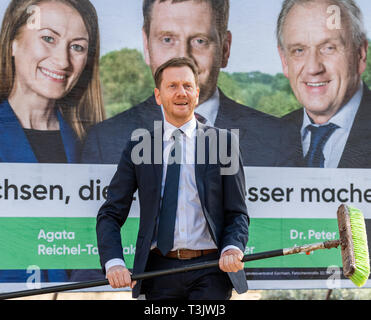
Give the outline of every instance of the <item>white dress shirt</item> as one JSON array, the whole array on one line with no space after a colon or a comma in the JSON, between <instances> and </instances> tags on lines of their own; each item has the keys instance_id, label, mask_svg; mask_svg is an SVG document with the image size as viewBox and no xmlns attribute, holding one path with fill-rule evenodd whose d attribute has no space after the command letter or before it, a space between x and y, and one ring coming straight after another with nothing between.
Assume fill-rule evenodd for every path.
<instances>
[{"instance_id":1,"label":"white dress shirt","mask_svg":"<svg viewBox=\"0 0 371 320\"><path fill-rule=\"evenodd\" d=\"M196 119L194 118L179 128L183 133L180 141L182 152L182 160L180 170L178 196L178 203L176 215L174 234L174 245L172 250L182 249L186 248L196 250L217 248L210 235L201 205L196 183L195 170L196 125ZM161 195L163 195L166 177L168 159L170 150L174 143L172 136L173 132L178 128L169 123L165 119L164 124L163 147L163 170ZM157 244L153 242L153 247Z\"/></svg>"},{"instance_id":2,"label":"white dress shirt","mask_svg":"<svg viewBox=\"0 0 371 320\"><path fill-rule=\"evenodd\" d=\"M197 122L194 116L189 122L178 128L164 120L163 149L163 171L161 196L163 193L166 179L167 165L169 154L174 143L172 135L175 130L180 129L183 133L181 138L182 158L180 169L178 196L178 203L176 215L174 234L174 245L172 250L183 249L201 250L206 249L217 249L217 245L213 241L207 226L207 222L204 215L197 189L195 173L195 155ZM113 266L118 265L125 266L124 260L116 258L108 261L105 266L106 270ZM222 253L229 249L240 249L232 245L229 245L222 249ZM151 250L156 246L156 235L151 247Z\"/></svg>"},{"instance_id":3,"label":"white dress shirt","mask_svg":"<svg viewBox=\"0 0 371 320\"><path fill-rule=\"evenodd\" d=\"M360 105L363 94L363 83L361 82L358 90L348 102L326 123L321 125L332 123L338 126L338 127L329 138L323 149L323 154L325 159L324 164L324 168L337 168L341 158L344 149L357 112ZM305 156L309 150L311 138L311 133L307 126L309 125L320 126L312 122L304 108L303 107L304 116L301 131L303 154Z\"/></svg>"}]
</instances>

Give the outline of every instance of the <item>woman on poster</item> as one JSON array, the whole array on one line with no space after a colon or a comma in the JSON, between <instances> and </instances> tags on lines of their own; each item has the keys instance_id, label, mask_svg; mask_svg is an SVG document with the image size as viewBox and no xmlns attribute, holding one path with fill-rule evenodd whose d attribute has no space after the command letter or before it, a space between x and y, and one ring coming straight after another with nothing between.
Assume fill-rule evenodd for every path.
<instances>
[{"instance_id":1,"label":"woman on poster","mask_svg":"<svg viewBox=\"0 0 371 320\"><path fill-rule=\"evenodd\" d=\"M78 163L81 141L89 127L103 120L104 115L99 76L99 31L97 13L89 0L12 0L5 13L0 36L0 162L47 163ZM30 275L24 270L1 270L0 275L0 282L25 282ZM60 269L41 272L41 282L63 282L67 280L66 270Z\"/></svg>"},{"instance_id":2,"label":"woman on poster","mask_svg":"<svg viewBox=\"0 0 371 320\"><path fill-rule=\"evenodd\" d=\"M13 0L9 5L4 17L0 37L1 46L0 51L0 162L18 162L71 163L78 162L80 142L88 127L103 120L104 114L99 77L99 40L98 21L95 10L89 0L67 0L51 1L29 0Z\"/></svg>"}]
</instances>

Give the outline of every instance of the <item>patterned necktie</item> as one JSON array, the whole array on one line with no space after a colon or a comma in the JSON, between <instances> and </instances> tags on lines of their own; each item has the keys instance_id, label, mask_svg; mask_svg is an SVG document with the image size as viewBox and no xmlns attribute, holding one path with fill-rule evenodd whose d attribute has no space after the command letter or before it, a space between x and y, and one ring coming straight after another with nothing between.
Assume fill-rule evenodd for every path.
<instances>
[{"instance_id":1,"label":"patterned necktie","mask_svg":"<svg viewBox=\"0 0 371 320\"><path fill-rule=\"evenodd\" d=\"M165 255L173 248L175 223L178 199L178 191L180 171L181 149L181 145L182 131L179 129L174 131L173 136L175 141L169 154L166 176L164 189L161 207L159 217L159 221L157 237L157 246L163 255Z\"/></svg>"},{"instance_id":2,"label":"patterned necktie","mask_svg":"<svg viewBox=\"0 0 371 320\"><path fill-rule=\"evenodd\" d=\"M207 120L206 118L199 114L195 112L194 114L196 119L203 124L206 124Z\"/></svg>"},{"instance_id":3,"label":"patterned necktie","mask_svg":"<svg viewBox=\"0 0 371 320\"><path fill-rule=\"evenodd\" d=\"M319 167L323 168L325 159L323 154L323 150L324 146L329 138L332 134L338 127L338 126L332 123L330 123L327 125L317 127L310 124L307 128L311 131L311 140L309 149L307 154L304 159L308 167Z\"/></svg>"}]
</instances>

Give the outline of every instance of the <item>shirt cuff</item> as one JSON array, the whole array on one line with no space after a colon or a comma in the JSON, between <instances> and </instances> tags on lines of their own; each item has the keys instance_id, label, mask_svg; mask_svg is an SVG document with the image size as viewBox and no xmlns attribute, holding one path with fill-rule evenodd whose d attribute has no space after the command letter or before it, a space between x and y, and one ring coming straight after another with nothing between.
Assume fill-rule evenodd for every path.
<instances>
[{"instance_id":1,"label":"shirt cuff","mask_svg":"<svg viewBox=\"0 0 371 320\"><path fill-rule=\"evenodd\" d=\"M233 245L229 245L225 247L224 247L222 251L221 250L221 255L226 251L230 249L234 249L239 250L242 254L244 253L240 250L241 249Z\"/></svg>"},{"instance_id":2,"label":"shirt cuff","mask_svg":"<svg viewBox=\"0 0 371 320\"><path fill-rule=\"evenodd\" d=\"M124 260L123 260L120 258L116 258L112 259L106 262L105 266L106 274L111 267L120 265L126 268L126 264L125 264Z\"/></svg>"}]
</instances>

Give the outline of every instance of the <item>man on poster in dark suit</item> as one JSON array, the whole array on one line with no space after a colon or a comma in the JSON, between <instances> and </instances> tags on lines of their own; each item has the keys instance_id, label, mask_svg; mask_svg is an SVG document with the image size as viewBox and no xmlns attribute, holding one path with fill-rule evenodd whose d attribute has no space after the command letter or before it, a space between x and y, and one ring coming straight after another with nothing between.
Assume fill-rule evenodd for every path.
<instances>
[{"instance_id":1,"label":"man on poster in dark suit","mask_svg":"<svg viewBox=\"0 0 371 320\"><path fill-rule=\"evenodd\" d=\"M160 144L156 143L157 134L153 131L140 142L130 141L125 147L116 172L108 188L108 198L99 211L97 218L97 237L101 264L112 287L117 288L129 286L133 287L133 297L137 297L143 292L148 300L177 299L187 300L210 299L222 300L231 298L232 284L239 294L248 290L242 262L243 252L247 243L249 219L247 213L245 198L246 192L243 166L239 150L233 141L238 139L233 133L205 125L195 120L194 111L199 98L198 75L197 68L192 59L184 58L174 58L160 66L155 75L156 86L155 91L156 102L161 105L164 113L163 129L160 125ZM126 220L131 206L133 195L138 190L140 202L140 222L133 270L134 274L150 271L178 268L188 264L198 263L219 258L219 268L208 268L180 274L162 276L144 281L132 282L129 270L125 266L120 230ZM215 154L231 154L231 162L227 165L219 156L211 161L211 153L219 149L226 149ZM227 134L228 143L221 143L221 131ZM152 156L143 161L148 150ZM228 171L223 171L229 166Z\"/></svg>"},{"instance_id":2,"label":"man on poster in dark suit","mask_svg":"<svg viewBox=\"0 0 371 320\"><path fill-rule=\"evenodd\" d=\"M200 75L200 98L196 113L202 117L206 124L225 129L239 129L240 144L245 166L295 166L297 159L301 157L298 147L293 148L293 132L281 120L248 107L239 104L226 97L217 86L218 76L221 69L227 66L231 48L232 36L228 29L229 9L229 0L206 0L202 1L188 0L179 1L169 0L143 0L143 14L144 18L143 35L145 61L154 73L158 66L173 57L189 57L195 61L199 69ZM85 142L82 155L82 162L89 163L117 164L123 148L134 130L141 128L152 130L154 121L163 119L162 111L156 104L154 96L150 96L146 101L99 124L91 130Z\"/></svg>"},{"instance_id":3,"label":"man on poster in dark suit","mask_svg":"<svg viewBox=\"0 0 371 320\"><path fill-rule=\"evenodd\" d=\"M362 13L353 0L312 1L292 0L286 0L283 4L277 27L278 46L285 76L290 80L290 84L297 99L305 107L285 116L285 119L295 124L301 136L302 153L305 157L306 166L311 167L340 168L371 168L371 93L366 84L361 81L361 75L366 70L368 44L363 25ZM340 10L338 14L331 5Z\"/></svg>"}]
</instances>

